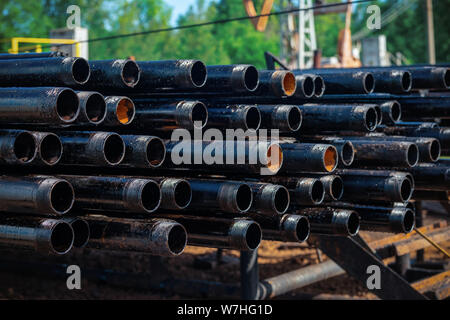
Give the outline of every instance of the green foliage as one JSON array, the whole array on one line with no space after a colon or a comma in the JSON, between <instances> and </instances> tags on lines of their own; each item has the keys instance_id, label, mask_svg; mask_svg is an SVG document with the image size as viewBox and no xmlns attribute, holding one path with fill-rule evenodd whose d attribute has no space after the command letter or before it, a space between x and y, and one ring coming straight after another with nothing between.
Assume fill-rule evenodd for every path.
<instances>
[{"instance_id":1,"label":"green foliage","mask_svg":"<svg viewBox=\"0 0 450 320\"><path fill-rule=\"evenodd\" d=\"M262 69L265 65L263 51L269 51L278 56L280 49L280 33L279 16L270 16L266 32L257 32L249 20L236 21L229 23L204 26L196 28L99 41L89 43L90 59L107 59L134 56L139 60L148 60L186 58L202 59L206 64L251 63ZM170 27L171 8L166 5L163 0L16 0L3 1L0 4L1 25L0 30L0 51L5 53L10 46L9 38L14 36L29 37L48 37L50 29L65 28L67 16L66 9L68 5L75 4L81 7L82 26L89 28L89 39ZM412 63L427 62L427 55L425 1L419 0L414 6L394 21L373 35L380 33L387 34L389 52L402 52ZM186 25L247 15L241 0L197 0L194 6L178 18L177 25ZM315 16L315 23L318 45L323 50L323 56L335 56L339 31L344 27L344 14ZM447 21L450 7L450 0L434 0L436 48L438 61L450 61L450 42L448 38L450 31L450 25ZM362 4L357 6L353 16L352 31L357 31L364 27L368 15L364 12L368 4ZM395 3L402 0L377 0L383 13ZM273 11L283 9L280 1L275 1ZM260 10L263 0L254 0L256 9ZM326 0L330 3L338 0Z\"/></svg>"}]
</instances>

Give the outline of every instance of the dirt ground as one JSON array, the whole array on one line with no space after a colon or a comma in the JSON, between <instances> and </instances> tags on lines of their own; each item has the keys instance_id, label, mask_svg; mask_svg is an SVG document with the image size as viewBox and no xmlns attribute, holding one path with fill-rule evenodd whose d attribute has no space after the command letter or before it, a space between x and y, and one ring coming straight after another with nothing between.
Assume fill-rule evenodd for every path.
<instances>
[{"instance_id":1,"label":"dirt ground","mask_svg":"<svg viewBox=\"0 0 450 320\"><path fill-rule=\"evenodd\" d=\"M80 250L64 257L59 257L56 262L71 264L80 264L83 273L84 268L101 269L112 269L116 271L138 273L152 279L156 279L161 269L168 270L177 278L185 278L223 282L233 284L239 283L239 265L238 260L239 252L232 250L224 250L222 255L227 262L211 269L198 267L199 257L210 255L214 256L217 251L209 248L187 247L184 253L179 257L158 259L155 269L154 258L147 255L137 254L108 254L94 250ZM177 295L152 288L140 289L124 288L122 283L118 286L83 278L81 290L68 290L66 286L66 279L68 275L61 273L54 275L47 272L39 272L35 270L36 266L23 264L20 268L6 271L2 269L0 264L0 299L178 299L182 298L189 299L193 296ZM316 250L306 244L287 244L278 242L262 241L259 251L260 279L267 278L305 266L319 262ZM294 291L282 297L284 299L296 299L320 295L326 298L327 295L338 295L342 298L376 299L362 284L344 274ZM443 255L431 247L425 251L426 259L442 259ZM361 233L367 240L387 236L387 234L373 233ZM28 256L31 260L36 259L42 262L47 262L48 258ZM442 245L450 251L450 241ZM321 259L327 259L323 254ZM133 286L130 282L124 284Z\"/></svg>"}]
</instances>

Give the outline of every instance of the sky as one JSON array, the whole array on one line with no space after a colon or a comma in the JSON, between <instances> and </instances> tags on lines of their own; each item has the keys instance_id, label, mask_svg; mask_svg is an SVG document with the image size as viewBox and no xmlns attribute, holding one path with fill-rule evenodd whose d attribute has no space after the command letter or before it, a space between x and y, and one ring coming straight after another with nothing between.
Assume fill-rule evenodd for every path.
<instances>
[{"instance_id":1,"label":"sky","mask_svg":"<svg viewBox=\"0 0 450 320\"><path fill-rule=\"evenodd\" d=\"M171 19L171 25L175 26L178 16L183 13L186 12L189 7L190 6L195 4L196 0L164 0L165 4L166 3L173 8Z\"/></svg>"}]
</instances>

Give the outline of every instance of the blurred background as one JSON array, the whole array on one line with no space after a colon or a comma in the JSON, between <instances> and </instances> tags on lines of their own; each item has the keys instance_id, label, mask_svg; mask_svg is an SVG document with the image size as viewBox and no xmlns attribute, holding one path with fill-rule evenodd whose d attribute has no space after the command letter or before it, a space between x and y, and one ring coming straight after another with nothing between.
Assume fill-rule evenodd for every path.
<instances>
[{"instance_id":1,"label":"blurred background","mask_svg":"<svg viewBox=\"0 0 450 320\"><path fill-rule=\"evenodd\" d=\"M11 39L15 37L93 39L143 31L198 23L236 17L246 16L245 1L239 0L36 0L2 0L0 4L1 21L0 28L0 52L11 50ZM86 44L82 55L92 60L134 56L137 60L179 59L184 58L199 59L208 64L249 63L261 68L265 66L263 52L268 51L288 62L298 49L298 35L298 12L291 14L292 22L287 14L270 16L266 27L261 31L257 31L249 19L188 29L155 33L90 42ZM369 3L380 5L382 28L378 30L367 30L366 21L370 14L366 12L367 3L352 5L350 26L352 37L353 54L365 64L362 54L366 39L372 39L371 46L375 44L384 61L377 64L413 64L429 62L427 19L427 0L380 0ZM314 19L316 49L320 49L324 62L333 63L333 57L338 57L339 32L346 27L345 9L326 14L315 12ZM450 48L448 15L450 11L450 0L432 1L436 63L450 61ZM341 0L303 1L273 0L271 12L297 7L301 3L323 4L337 2ZM80 7L81 27L78 31L66 29L66 21L70 15L66 11L68 6L74 4ZM20 51L34 52L39 44L29 43L20 43ZM253 0L254 6L258 14L265 0Z\"/></svg>"}]
</instances>

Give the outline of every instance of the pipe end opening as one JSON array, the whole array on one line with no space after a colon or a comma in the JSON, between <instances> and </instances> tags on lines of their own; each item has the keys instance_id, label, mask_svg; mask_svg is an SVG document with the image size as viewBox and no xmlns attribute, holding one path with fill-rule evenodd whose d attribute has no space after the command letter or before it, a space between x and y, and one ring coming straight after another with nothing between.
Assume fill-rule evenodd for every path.
<instances>
[{"instance_id":1,"label":"pipe end opening","mask_svg":"<svg viewBox=\"0 0 450 320\"><path fill-rule=\"evenodd\" d=\"M364 83L363 81L364 87L364 89L366 93L371 93L374 91L375 85L375 80L372 74L370 73L366 73L364 77Z\"/></svg>"},{"instance_id":2,"label":"pipe end opening","mask_svg":"<svg viewBox=\"0 0 450 320\"><path fill-rule=\"evenodd\" d=\"M244 84L248 91L254 91L257 89L259 82L259 74L257 70L254 66L249 66L245 69L244 74Z\"/></svg>"},{"instance_id":3,"label":"pipe end opening","mask_svg":"<svg viewBox=\"0 0 450 320\"><path fill-rule=\"evenodd\" d=\"M190 76L195 87L199 88L205 85L207 77L207 71L206 67L204 63L200 61L195 61L192 66L190 72Z\"/></svg>"},{"instance_id":4,"label":"pipe end opening","mask_svg":"<svg viewBox=\"0 0 450 320\"><path fill-rule=\"evenodd\" d=\"M330 172L334 171L337 165L338 159L337 151L335 147L331 146L329 146L325 151L323 159L324 166L326 171L329 172Z\"/></svg>"},{"instance_id":5,"label":"pipe end opening","mask_svg":"<svg viewBox=\"0 0 450 320\"><path fill-rule=\"evenodd\" d=\"M51 206L56 213L60 214L64 214L68 212L72 208L74 201L75 197L74 192L72 185L68 182L64 180L60 180L54 184L50 192L50 202Z\"/></svg>"},{"instance_id":6,"label":"pipe end opening","mask_svg":"<svg viewBox=\"0 0 450 320\"><path fill-rule=\"evenodd\" d=\"M261 116L260 112L258 108L253 106L250 106L247 110L245 117L246 125L247 129L253 130L257 130L260 126L261 120Z\"/></svg>"},{"instance_id":7,"label":"pipe end opening","mask_svg":"<svg viewBox=\"0 0 450 320\"><path fill-rule=\"evenodd\" d=\"M105 139L104 146L104 153L105 159L109 165L116 165L120 163L123 159L125 154L125 144L122 138L117 134L111 134Z\"/></svg>"},{"instance_id":8,"label":"pipe end opening","mask_svg":"<svg viewBox=\"0 0 450 320\"><path fill-rule=\"evenodd\" d=\"M59 162L62 156L63 148L61 141L57 135L53 134L49 134L44 136L40 143L40 147L39 148L40 152L40 156L43 162L44 162L48 165L53 165Z\"/></svg>"},{"instance_id":9,"label":"pipe end opening","mask_svg":"<svg viewBox=\"0 0 450 320\"><path fill-rule=\"evenodd\" d=\"M159 138L151 138L147 145L146 152L146 157L148 162L150 166L155 168L160 166L164 161L165 160L166 150L164 142Z\"/></svg>"},{"instance_id":10,"label":"pipe end opening","mask_svg":"<svg viewBox=\"0 0 450 320\"><path fill-rule=\"evenodd\" d=\"M176 224L170 229L168 237L168 245L169 249L173 255L180 255L184 250L186 246L187 240L187 233L185 229L182 225L178 224Z\"/></svg>"},{"instance_id":11,"label":"pipe end opening","mask_svg":"<svg viewBox=\"0 0 450 320\"><path fill-rule=\"evenodd\" d=\"M355 212L351 212L348 218L347 223L347 227L348 233L350 236L354 236L358 233L360 226L360 222L359 215Z\"/></svg>"},{"instance_id":12,"label":"pipe end opening","mask_svg":"<svg viewBox=\"0 0 450 320\"><path fill-rule=\"evenodd\" d=\"M89 121L94 124L98 124L100 123L105 119L107 111L106 108L106 103L104 98L101 94L97 93L93 93L88 97L86 102L85 109L86 116Z\"/></svg>"},{"instance_id":13,"label":"pipe end opening","mask_svg":"<svg viewBox=\"0 0 450 320\"><path fill-rule=\"evenodd\" d=\"M143 208L148 212L154 212L159 207L161 199L161 191L159 186L156 182L152 181L148 181L143 187L141 191L141 200Z\"/></svg>"},{"instance_id":14,"label":"pipe end opening","mask_svg":"<svg viewBox=\"0 0 450 320\"><path fill-rule=\"evenodd\" d=\"M34 160L36 153L36 142L32 134L28 132L20 132L15 139L13 147L13 151L16 158L22 163L28 163Z\"/></svg>"},{"instance_id":15,"label":"pipe end opening","mask_svg":"<svg viewBox=\"0 0 450 320\"><path fill-rule=\"evenodd\" d=\"M181 180L176 184L174 192L175 198L175 202L180 209L182 209L186 208L190 204L192 197L192 190L190 185L187 181L183 180Z\"/></svg>"},{"instance_id":16,"label":"pipe end opening","mask_svg":"<svg viewBox=\"0 0 450 320\"><path fill-rule=\"evenodd\" d=\"M253 198L251 187L246 184L241 184L238 188L236 192L236 201L237 207L240 212L245 212L249 210L252 204Z\"/></svg>"},{"instance_id":17,"label":"pipe end opening","mask_svg":"<svg viewBox=\"0 0 450 320\"><path fill-rule=\"evenodd\" d=\"M407 71L403 73L401 81L402 83L402 88L404 92L408 92L411 90L412 86L412 77L410 72L408 71Z\"/></svg>"},{"instance_id":18,"label":"pipe end opening","mask_svg":"<svg viewBox=\"0 0 450 320\"><path fill-rule=\"evenodd\" d=\"M72 74L74 79L77 84L84 84L89 80L90 74L90 67L88 63L85 59L81 58L77 58L72 65Z\"/></svg>"},{"instance_id":19,"label":"pipe end opening","mask_svg":"<svg viewBox=\"0 0 450 320\"><path fill-rule=\"evenodd\" d=\"M72 248L74 240L74 234L73 230L69 224L65 222L61 222L56 224L52 230L50 244L54 252L61 255L66 253Z\"/></svg>"},{"instance_id":20,"label":"pipe end opening","mask_svg":"<svg viewBox=\"0 0 450 320\"><path fill-rule=\"evenodd\" d=\"M130 87L134 87L138 82L140 78L140 70L136 62L135 62L131 60L127 60L123 66L122 71L122 78L125 84Z\"/></svg>"},{"instance_id":21,"label":"pipe end opening","mask_svg":"<svg viewBox=\"0 0 450 320\"><path fill-rule=\"evenodd\" d=\"M418 162L419 158L419 152L418 148L416 144L411 144L407 149L407 162L410 167L411 167L415 166Z\"/></svg>"},{"instance_id":22,"label":"pipe end opening","mask_svg":"<svg viewBox=\"0 0 450 320\"><path fill-rule=\"evenodd\" d=\"M247 247L251 250L254 250L258 248L260 244L262 236L262 232L260 226L257 224L253 222L247 227L245 238Z\"/></svg>"},{"instance_id":23,"label":"pipe end opening","mask_svg":"<svg viewBox=\"0 0 450 320\"><path fill-rule=\"evenodd\" d=\"M73 122L77 117L79 113L79 100L77 94L73 90L69 89L64 89L59 93L56 104L56 109L58 116L62 122L66 123Z\"/></svg>"},{"instance_id":24,"label":"pipe end opening","mask_svg":"<svg viewBox=\"0 0 450 320\"><path fill-rule=\"evenodd\" d=\"M81 248L86 246L89 240L90 234L90 230L89 225L85 220L79 219L77 219L71 223L72 228L74 233L74 239L73 246L77 248Z\"/></svg>"},{"instance_id":25,"label":"pipe end opening","mask_svg":"<svg viewBox=\"0 0 450 320\"><path fill-rule=\"evenodd\" d=\"M282 85L284 93L287 96L291 96L295 93L296 87L296 80L294 74L291 72L286 72L282 80Z\"/></svg>"},{"instance_id":26,"label":"pipe end opening","mask_svg":"<svg viewBox=\"0 0 450 320\"><path fill-rule=\"evenodd\" d=\"M368 131L373 131L376 127L378 123L378 117L376 109L372 107L368 108L365 114L365 120L364 118L365 124L365 125Z\"/></svg>"}]
</instances>

